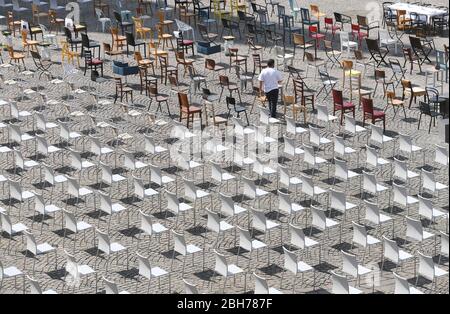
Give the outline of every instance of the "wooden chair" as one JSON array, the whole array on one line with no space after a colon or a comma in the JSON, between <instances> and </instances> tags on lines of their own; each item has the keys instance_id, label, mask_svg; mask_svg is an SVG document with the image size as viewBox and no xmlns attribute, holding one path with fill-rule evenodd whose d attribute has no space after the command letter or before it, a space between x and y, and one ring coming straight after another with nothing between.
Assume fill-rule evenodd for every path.
<instances>
[{"instance_id":1,"label":"wooden chair","mask_svg":"<svg viewBox=\"0 0 450 314\"><path fill-rule=\"evenodd\" d=\"M135 28L136 39L147 39L147 34L149 38L151 35L151 29L148 27L144 27L143 20L142 18L138 17L132 17Z\"/></svg>"},{"instance_id":2,"label":"wooden chair","mask_svg":"<svg viewBox=\"0 0 450 314\"><path fill-rule=\"evenodd\" d=\"M225 125L226 127L228 120L220 115L216 115L214 105L214 103L205 99L204 101L206 114L207 116L206 122L206 126L210 125L209 124L209 121L211 121L214 128L217 126L220 127L221 125Z\"/></svg>"},{"instance_id":3,"label":"wooden chair","mask_svg":"<svg viewBox=\"0 0 450 314\"><path fill-rule=\"evenodd\" d=\"M162 103L165 103L169 116L171 116L168 101L169 98L168 95L159 93L157 85L153 84L149 84L147 87L147 92L150 99L150 103L147 110L150 110L151 104L152 106L153 101L157 101L158 106L156 110L157 112L158 110L162 112L162 108L161 107Z\"/></svg>"},{"instance_id":4,"label":"wooden chair","mask_svg":"<svg viewBox=\"0 0 450 314\"><path fill-rule=\"evenodd\" d=\"M410 80L406 80L404 79L400 81L403 88L402 100L405 100L407 94L408 96L409 94L410 100L408 108L410 109L412 104L413 98L415 103L417 102L415 98L422 96L424 97L424 102L426 99L426 90L420 87L413 87L413 86Z\"/></svg>"},{"instance_id":5,"label":"wooden chair","mask_svg":"<svg viewBox=\"0 0 450 314\"><path fill-rule=\"evenodd\" d=\"M373 103L373 99L363 97L362 99L363 111L363 128L367 119L370 119L372 124L374 124L378 121L382 121L383 123L383 130L385 130L385 112L378 110L374 110Z\"/></svg>"},{"instance_id":6,"label":"wooden chair","mask_svg":"<svg viewBox=\"0 0 450 314\"><path fill-rule=\"evenodd\" d=\"M20 31L21 25L21 21L19 20L14 20L13 12L8 12L7 17L7 26L9 31L12 32L14 37L16 36L16 29Z\"/></svg>"},{"instance_id":7,"label":"wooden chair","mask_svg":"<svg viewBox=\"0 0 450 314\"><path fill-rule=\"evenodd\" d=\"M184 117L185 118L187 119L187 126L189 129L189 123L191 118L193 123L194 119L195 114L199 114L200 120L202 119L202 109L200 105L196 104L191 105L189 102L188 95L185 93L179 92L178 95L179 104L180 108L180 123Z\"/></svg>"},{"instance_id":8,"label":"wooden chair","mask_svg":"<svg viewBox=\"0 0 450 314\"><path fill-rule=\"evenodd\" d=\"M344 101L343 94L342 90L333 89L332 91L333 103L333 115L335 115L336 111L340 111L341 115L340 122L342 126L342 123L346 112L352 112L354 118L355 116L355 106L352 102Z\"/></svg>"},{"instance_id":9,"label":"wooden chair","mask_svg":"<svg viewBox=\"0 0 450 314\"><path fill-rule=\"evenodd\" d=\"M162 24L158 23L157 22L156 27L158 37L158 41L161 45L162 42L162 50L164 50L167 45L167 47L169 46L168 44L169 42L171 46L173 50L174 49L173 40L173 35L168 33L164 33L163 26Z\"/></svg>"},{"instance_id":10,"label":"wooden chair","mask_svg":"<svg viewBox=\"0 0 450 314\"><path fill-rule=\"evenodd\" d=\"M134 57L135 61L139 64L137 65L140 66L147 68L147 69L151 67L153 75L155 75L155 71L154 64L153 60L148 59L144 59L141 54L140 51L135 51L134 53Z\"/></svg>"},{"instance_id":11,"label":"wooden chair","mask_svg":"<svg viewBox=\"0 0 450 314\"><path fill-rule=\"evenodd\" d=\"M161 73L160 78L161 76L161 81L162 83L164 78L164 84L167 84L167 80L168 76L174 75L177 79L178 75L178 71L176 67L170 65L168 60L168 56L166 55L159 55L158 57L160 64L160 69Z\"/></svg>"},{"instance_id":12,"label":"wooden chair","mask_svg":"<svg viewBox=\"0 0 450 314\"><path fill-rule=\"evenodd\" d=\"M111 57L115 57L123 54L123 51L121 50L114 50L112 49L110 44L108 43L103 43L103 48L104 54L109 56L111 59Z\"/></svg>"},{"instance_id":13,"label":"wooden chair","mask_svg":"<svg viewBox=\"0 0 450 314\"><path fill-rule=\"evenodd\" d=\"M356 99L358 99L358 109L361 105L361 102L363 97L370 98L372 93L372 89L363 88L361 82L361 74L357 75L351 76L350 81L350 102L354 101L353 100L353 98L356 94Z\"/></svg>"},{"instance_id":14,"label":"wooden chair","mask_svg":"<svg viewBox=\"0 0 450 314\"><path fill-rule=\"evenodd\" d=\"M343 79L343 83L342 87L344 90L346 78L347 77L351 78L356 76L361 75L361 72L353 69L353 61L349 60L343 60L342 63Z\"/></svg>"},{"instance_id":15,"label":"wooden chair","mask_svg":"<svg viewBox=\"0 0 450 314\"><path fill-rule=\"evenodd\" d=\"M30 40L27 38L28 34L28 31L24 29L21 31L21 35L23 50L23 52L27 51L27 55L29 55L29 53L30 49L34 51L37 51L37 46L39 43L39 41L34 40Z\"/></svg>"},{"instance_id":16,"label":"wooden chair","mask_svg":"<svg viewBox=\"0 0 450 314\"><path fill-rule=\"evenodd\" d=\"M80 67L80 55L82 55L78 52L70 50L69 45L70 44L66 41L62 41L61 44L62 49L61 50L61 61L63 64L66 58L67 60L67 62L74 63L76 57L78 67Z\"/></svg>"},{"instance_id":17,"label":"wooden chair","mask_svg":"<svg viewBox=\"0 0 450 314\"><path fill-rule=\"evenodd\" d=\"M110 30L112 38L112 42L111 47L113 51L116 46L117 48L117 50L121 50L122 47L126 46L126 36L119 35L119 31L118 27L111 27Z\"/></svg>"},{"instance_id":18,"label":"wooden chair","mask_svg":"<svg viewBox=\"0 0 450 314\"><path fill-rule=\"evenodd\" d=\"M185 58L185 55L183 51L176 51L175 54L176 59L177 63L177 70L180 65L183 66L184 70L183 77L185 76L188 68L190 66L194 63L194 60L192 59Z\"/></svg>"},{"instance_id":19,"label":"wooden chair","mask_svg":"<svg viewBox=\"0 0 450 314\"><path fill-rule=\"evenodd\" d=\"M412 19L406 17L407 13L406 10L398 10L396 11L397 15L397 29L401 31L406 31L411 29L412 27Z\"/></svg>"},{"instance_id":20,"label":"wooden chair","mask_svg":"<svg viewBox=\"0 0 450 314\"><path fill-rule=\"evenodd\" d=\"M40 19L41 17L49 19L49 15L48 12L40 12L39 7L38 5L33 4L31 5L32 9L32 15L33 23L40 23Z\"/></svg>"},{"instance_id":21,"label":"wooden chair","mask_svg":"<svg viewBox=\"0 0 450 314\"><path fill-rule=\"evenodd\" d=\"M8 53L10 58L10 63L13 62L17 63L19 66L21 61L23 65L26 70L25 62L24 64L25 55L24 55L20 53L15 52L11 46L8 46L7 49L8 49Z\"/></svg>"},{"instance_id":22,"label":"wooden chair","mask_svg":"<svg viewBox=\"0 0 450 314\"><path fill-rule=\"evenodd\" d=\"M65 24L65 20L62 18L58 18L57 16L57 12L54 10L50 10L48 11L49 25L50 23L49 30L52 31L54 30L52 29L56 29L57 35L61 30L62 28Z\"/></svg>"},{"instance_id":23,"label":"wooden chair","mask_svg":"<svg viewBox=\"0 0 450 314\"><path fill-rule=\"evenodd\" d=\"M192 13L194 12L189 12L188 8L184 5L180 5L179 8L179 18L182 22L183 21L188 24L191 24L191 19L194 18L194 23L196 19L196 14Z\"/></svg>"},{"instance_id":24,"label":"wooden chair","mask_svg":"<svg viewBox=\"0 0 450 314\"><path fill-rule=\"evenodd\" d=\"M157 13L159 21L159 25L160 24L164 27L162 28L166 27L167 31L167 33L171 33L171 29L173 26L173 21L171 20L166 20L165 17L165 12L160 10Z\"/></svg>"},{"instance_id":25,"label":"wooden chair","mask_svg":"<svg viewBox=\"0 0 450 314\"><path fill-rule=\"evenodd\" d=\"M267 98L264 92L257 86L253 86L253 92L255 97L254 98L251 109L250 108L250 113L252 113L255 105L256 101L258 101L262 107L266 107Z\"/></svg>"},{"instance_id":26,"label":"wooden chair","mask_svg":"<svg viewBox=\"0 0 450 314\"><path fill-rule=\"evenodd\" d=\"M398 110L400 106L403 110L405 118L406 118L406 112L404 104L404 102L401 98L397 98L395 94L395 89L392 90L394 91L386 91L385 94L387 101L386 108L385 106L384 110L386 113L390 106L391 107L392 107L394 111L394 115L393 117L394 119L396 115Z\"/></svg>"},{"instance_id":27,"label":"wooden chair","mask_svg":"<svg viewBox=\"0 0 450 314\"><path fill-rule=\"evenodd\" d=\"M116 83L115 97L114 104L120 96L120 101L123 102L123 99L125 95L126 101L128 101L128 95L132 96L131 97L131 101L133 102L133 89L122 83L122 79L120 77L118 78L114 78Z\"/></svg>"},{"instance_id":28,"label":"wooden chair","mask_svg":"<svg viewBox=\"0 0 450 314\"><path fill-rule=\"evenodd\" d=\"M284 105L284 115L286 116L287 107L290 106L292 111L292 115L295 121L296 120L298 119L298 113L299 113L303 112L304 122L305 124L307 120L307 108L303 104L295 102L295 96L293 95L283 95Z\"/></svg>"}]
</instances>

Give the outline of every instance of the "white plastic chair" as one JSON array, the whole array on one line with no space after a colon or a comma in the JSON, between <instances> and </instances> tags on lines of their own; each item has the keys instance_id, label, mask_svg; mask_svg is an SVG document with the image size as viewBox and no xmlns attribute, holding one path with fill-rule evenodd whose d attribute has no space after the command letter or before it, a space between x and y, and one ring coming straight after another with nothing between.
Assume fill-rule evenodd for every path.
<instances>
[{"instance_id":1,"label":"white plastic chair","mask_svg":"<svg viewBox=\"0 0 450 314\"><path fill-rule=\"evenodd\" d=\"M15 282L14 285L16 289L17 287L17 281L16 281L19 276L23 278L23 291L25 294L25 274L15 266L11 266L6 268L5 269L1 261L0 262L0 292L1 290L5 279L14 278Z\"/></svg>"},{"instance_id":2,"label":"white plastic chair","mask_svg":"<svg viewBox=\"0 0 450 314\"><path fill-rule=\"evenodd\" d=\"M362 171L363 175L363 191L371 194L375 196L376 196L377 201L378 203L379 194L385 191L389 191L388 187L385 186L378 183L375 174L366 172L364 170Z\"/></svg>"},{"instance_id":3,"label":"white plastic chair","mask_svg":"<svg viewBox=\"0 0 450 314\"><path fill-rule=\"evenodd\" d=\"M268 256L268 263L270 262L269 257L269 252L270 248L268 247L266 243L263 242L256 239L252 239L252 238L249 231L240 227L241 226L236 226L236 227L239 232L239 242L236 261L236 265L238 265L241 248L249 252L248 261L248 270L252 269L251 268L252 255L253 251L256 251L257 255L257 259L259 255L259 249L267 248Z\"/></svg>"},{"instance_id":4,"label":"white plastic chair","mask_svg":"<svg viewBox=\"0 0 450 314\"><path fill-rule=\"evenodd\" d=\"M253 275L255 279L255 288L254 293L257 294L283 294L282 292L272 287L269 287L267 283L266 279L259 276L255 273L253 273Z\"/></svg>"},{"instance_id":5,"label":"white plastic chair","mask_svg":"<svg viewBox=\"0 0 450 314\"><path fill-rule=\"evenodd\" d=\"M382 127L375 125L370 125L371 130L371 134L369 140L370 141L374 142L380 145L381 145L382 150L384 148L384 144L386 143L395 140L393 139L395 138L384 135L384 132ZM394 147L395 150L395 144L393 147Z\"/></svg>"},{"instance_id":6,"label":"white plastic chair","mask_svg":"<svg viewBox=\"0 0 450 314\"><path fill-rule=\"evenodd\" d=\"M58 294L57 292L51 289L50 289L43 291L43 290L39 282L35 279L28 275L26 276L30 285L30 294L54 294L52 295Z\"/></svg>"},{"instance_id":7,"label":"white plastic chair","mask_svg":"<svg viewBox=\"0 0 450 314\"><path fill-rule=\"evenodd\" d=\"M193 207L186 203L182 202L180 203L176 194L170 192L164 189L167 200L167 209L173 213L177 216L176 221L175 228L178 224L178 218L180 213L184 213L188 211L193 209ZM166 219L167 217L167 211L166 213Z\"/></svg>"},{"instance_id":8,"label":"white plastic chair","mask_svg":"<svg viewBox=\"0 0 450 314\"><path fill-rule=\"evenodd\" d=\"M236 203L233 201L232 197L226 195L222 193L219 193L219 197L221 201L221 206L220 213L228 217L236 217L236 220L239 214L248 213L247 209L240 206Z\"/></svg>"},{"instance_id":9,"label":"white plastic chair","mask_svg":"<svg viewBox=\"0 0 450 314\"><path fill-rule=\"evenodd\" d=\"M384 158L378 157L378 153L376 149L368 145L366 145L366 165L370 165L375 169L380 168L378 169L382 169L382 166L385 165L390 164L390 162Z\"/></svg>"},{"instance_id":10,"label":"white plastic chair","mask_svg":"<svg viewBox=\"0 0 450 314\"><path fill-rule=\"evenodd\" d=\"M449 155L448 150L446 147L435 144L435 156L434 161L439 164L441 165L448 166L449 164Z\"/></svg>"},{"instance_id":11,"label":"white plastic chair","mask_svg":"<svg viewBox=\"0 0 450 314\"><path fill-rule=\"evenodd\" d=\"M225 289L226 284L228 277L232 276L235 281L237 273L238 274L243 273L246 278L246 275L244 271L244 270L237 266L233 264L228 264L226 257L222 254L218 252L214 249L215 257L215 266L214 271L220 275L224 277L224 282L222 292L223 293ZM244 282L244 293L246 288L246 284Z\"/></svg>"},{"instance_id":12,"label":"white plastic chair","mask_svg":"<svg viewBox=\"0 0 450 314\"><path fill-rule=\"evenodd\" d=\"M352 154L357 153L357 159L358 157L357 166L359 163L359 154L356 150L349 146L346 146L344 141L344 137L338 136L339 135L334 135L334 155L338 154L339 156L344 158L348 155Z\"/></svg>"},{"instance_id":13,"label":"white plastic chair","mask_svg":"<svg viewBox=\"0 0 450 314\"><path fill-rule=\"evenodd\" d=\"M23 268L26 269L26 260L28 256L28 252L32 254L33 261L32 272L34 276L35 271L35 267L36 261L38 255L44 255L54 251L55 269L57 269L57 253L56 249L47 242L38 244L33 234L27 230L24 230L26 241L26 249L24 259L24 264ZM47 257L47 264L49 263L49 259Z\"/></svg>"},{"instance_id":14,"label":"white plastic chair","mask_svg":"<svg viewBox=\"0 0 450 314\"><path fill-rule=\"evenodd\" d=\"M302 281L301 285L303 285L304 279L304 273L312 270L315 278L315 271L313 267L302 261L298 261L297 256L294 252L287 250L283 245L284 259L284 267L283 265L284 270L282 273L280 281L280 288L282 288L282 285L284 274L289 271L294 275L292 286L292 293L295 293L297 274L300 273L302 274Z\"/></svg>"},{"instance_id":15,"label":"white plastic chair","mask_svg":"<svg viewBox=\"0 0 450 314\"><path fill-rule=\"evenodd\" d=\"M368 274L372 272L372 270L359 264L355 255L345 252L341 249L342 259L342 270L343 272L356 278L358 283L358 287L360 284L360 280L361 276Z\"/></svg>"},{"instance_id":16,"label":"white plastic chair","mask_svg":"<svg viewBox=\"0 0 450 314\"><path fill-rule=\"evenodd\" d=\"M200 208L203 209L203 198L208 197L208 195L211 199L211 204L212 202L212 195L208 192L204 190L200 189L197 188L194 181L192 180L185 179L183 180L184 184L184 197L189 200L194 202L193 208L194 214L194 226L196 223L196 209L197 201L199 198L200 202Z\"/></svg>"},{"instance_id":17,"label":"white plastic chair","mask_svg":"<svg viewBox=\"0 0 450 314\"><path fill-rule=\"evenodd\" d=\"M438 192L440 191L448 188L448 186L439 182L435 181L435 174L422 168L421 171L422 177L421 175L422 183L422 190L426 189L427 190L431 191L433 193Z\"/></svg>"},{"instance_id":18,"label":"white plastic chair","mask_svg":"<svg viewBox=\"0 0 450 314\"><path fill-rule=\"evenodd\" d=\"M159 290L161 287L161 277L168 275L168 281L169 293L171 293L170 273L163 269L159 267L151 267L151 263L149 257L145 257L138 253L136 253L138 261L139 275L149 280L147 287L147 294L149 293L153 277L154 278L158 278ZM139 282L137 279L136 286L136 294L138 291L138 286Z\"/></svg>"},{"instance_id":19,"label":"white plastic chair","mask_svg":"<svg viewBox=\"0 0 450 314\"><path fill-rule=\"evenodd\" d=\"M312 177L306 175L302 173L301 172L302 188L302 193L303 193L309 196L314 199L314 198L318 198L318 196L327 192L328 191L318 186L314 185L312 178Z\"/></svg>"},{"instance_id":20,"label":"white plastic chair","mask_svg":"<svg viewBox=\"0 0 450 314\"><path fill-rule=\"evenodd\" d=\"M430 221L435 223L436 218L448 216L448 214L444 212L440 209L433 207L432 200L431 198L427 198L421 195L418 195L419 209L419 216L424 217Z\"/></svg>"},{"instance_id":21,"label":"white plastic chair","mask_svg":"<svg viewBox=\"0 0 450 314\"><path fill-rule=\"evenodd\" d=\"M287 188L288 192L292 186L296 187L295 188L296 193L297 191L297 187L302 183L301 179L295 176L291 176L290 173L289 167L286 166L281 164L278 164L278 187L280 184Z\"/></svg>"},{"instance_id":22,"label":"white plastic chair","mask_svg":"<svg viewBox=\"0 0 450 314\"><path fill-rule=\"evenodd\" d=\"M335 294L360 294L364 293L362 291L351 286L349 286L346 276L339 275L337 274L333 271L331 271L332 279L332 293Z\"/></svg>"},{"instance_id":23,"label":"white plastic chair","mask_svg":"<svg viewBox=\"0 0 450 314\"><path fill-rule=\"evenodd\" d=\"M327 145L328 144L332 142L327 138L321 136L321 133L319 128L317 128L310 126L309 129L309 137L310 145L313 145L319 148L323 145Z\"/></svg>"},{"instance_id":24,"label":"white plastic chair","mask_svg":"<svg viewBox=\"0 0 450 314\"><path fill-rule=\"evenodd\" d=\"M352 178L356 178L360 176L360 174L353 171L349 170L347 165L347 161L339 159L335 157L334 160L335 170L333 180L333 186L335 185L336 179L337 178L344 180L346 186L346 190L347 190L350 184L350 182Z\"/></svg>"},{"instance_id":25,"label":"white plastic chair","mask_svg":"<svg viewBox=\"0 0 450 314\"><path fill-rule=\"evenodd\" d=\"M296 136L294 135L301 134L307 132L307 129L305 129L301 127L297 127L295 120L293 118L286 116L285 115L286 125L286 133L289 134Z\"/></svg>"},{"instance_id":26,"label":"white plastic chair","mask_svg":"<svg viewBox=\"0 0 450 314\"><path fill-rule=\"evenodd\" d=\"M414 256L403 250L399 249L399 248L395 240L391 240L383 236L383 255L381 269L382 271L384 268L384 264L386 259L396 264L396 269L399 264L402 266L402 263L406 261L414 258Z\"/></svg>"},{"instance_id":27,"label":"white plastic chair","mask_svg":"<svg viewBox=\"0 0 450 314\"><path fill-rule=\"evenodd\" d=\"M175 259L175 253L179 253L180 254L184 257L183 260L182 275L184 275L185 269L185 264L187 255L191 255L192 257L192 264L194 267L194 254L200 252L202 253L203 262L202 263L202 267L204 270L205 259L204 254L204 250L201 248L193 244L186 244L185 238L184 235L173 230L171 230L174 241L174 246L171 265L171 271L173 268L173 263Z\"/></svg>"},{"instance_id":28,"label":"white plastic chair","mask_svg":"<svg viewBox=\"0 0 450 314\"><path fill-rule=\"evenodd\" d=\"M363 257L362 262L364 262L367 248L369 249L369 256L370 254L370 247L377 244L382 242L380 240L372 236L367 234L367 232L366 227L357 223L353 221L352 222L353 230L352 245L352 249L354 244L361 245L364 249L364 253Z\"/></svg>"},{"instance_id":29,"label":"white plastic chair","mask_svg":"<svg viewBox=\"0 0 450 314\"><path fill-rule=\"evenodd\" d=\"M103 192L99 190L97 193L97 195L100 201L100 206L95 209L99 211L99 215L98 218L100 221L100 216L102 212L107 214L108 215L109 215L107 232L109 233L112 216L112 215L117 213L118 214L126 210L127 210L128 216L128 229L129 227L129 220L130 214L126 207L119 203L113 203L110 194L106 193Z\"/></svg>"},{"instance_id":30,"label":"white plastic chair","mask_svg":"<svg viewBox=\"0 0 450 314\"><path fill-rule=\"evenodd\" d=\"M295 158L295 156L303 154L305 152L301 148L296 146L295 141L294 139L289 138L285 136L283 136L284 140L284 154L285 154L293 158Z\"/></svg>"},{"instance_id":31,"label":"white plastic chair","mask_svg":"<svg viewBox=\"0 0 450 314\"><path fill-rule=\"evenodd\" d=\"M223 181L224 182L226 183L226 187L227 193L229 190L229 181L234 180L237 178L233 175L229 173L224 171L220 165L220 164L217 163L212 161L210 162L211 170L211 178L219 183L218 191L219 189L220 191L220 185Z\"/></svg>"},{"instance_id":32,"label":"white plastic chair","mask_svg":"<svg viewBox=\"0 0 450 314\"><path fill-rule=\"evenodd\" d=\"M357 124L355 118L352 117L354 116L347 114L345 114L344 125L344 130L346 133L350 133L352 136L352 140L354 144L356 138L358 135L358 133L363 133L367 131L368 130L358 125Z\"/></svg>"},{"instance_id":33,"label":"white plastic chair","mask_svg":"<svg viewBox=\"0 0 450 314\"><path fill-rule=\"evenodd\" d=\"M323 231L327 230L327 234L329 239L330 233L330 228L331 228L340 224L338 222L326 217L325 212L325 211L319 208L312 205L311 204L310 210L311 208L312 220L310 230L310 235L311 237L313 227L317 228L322 231ZM342 230L340 228L340 240L342 235Z\"/></svg>"},{"instance_id":34,"label":"white plastic chair","mask_svg":"<svg viewBox=\"0 0 450 314\"><path fill-rule=\"evenodd\" d=\"M73 244L74 242L74 249L75 251L76 243L76 237L79 232L83 231L84 233L84 240L86 243L86 232L92 228L94 228L90 224L83 221L77 221L77 220L74 214L64 209L63 208L64 224L63 246L64 248L65 246L65 239L67 234L67 230L68 230L74 233Z\"/></svg>"},{"instance_id":35,"label":"white plastic chair","mask_svg":"<svg viewBox=\"0 0 450 314\"><path fill-rule=\"evenodd\" d=\"M418 199L414 197L408 195L407 189L406 186L397 184L395 182L392 184L393 190L392 188L393 196L391 207L391 213L393 212L393 208L395 204L400 205L405 207L407 211L407 214L409 214L409 206L418 203Z\"/></svg>"},{"instance_id":36,"label":"white plastic chair","mask_svg":"<svg viewBox=\"0 0 450 314\"><path fill-rule=\"evenodd\" d=\"M286 193L281 192L283 191L278 190L277 192L278 198L278 207L277 220L278 218L280 213L283 212L287 214L288 214L288 221L291 222L294 220L296 212L297 213L301 213L304 209L304 207L299 204L292 201L291 198L290 194Z\"/></svg>"},{"instance_id":37,"label":"white plastic chair","mask_svg":"<svg viewBox=\"0 0 450 314\"><path fill-rule=\"evenodd\" d=\"M320 243L316 241L309 237L305 236L303 229L290 223L289 224L290 241L288 244L296 247L302 249L302 257L304 258L305 254L311 246L312 247L319 245L319 250L321 250ZM319 253L319 265L320 263L320 252Z\"/></svg>"},{"instance_id":38,"label":"white plastic chair","mask_svg":"<svg viewBox=\"0 0 450 314\"><path fill-rule=\"evenodd\" d=\"M327 165L328 173L328 179L329 177L329 164L327 160L321 157L318 156L317 157L313 147L305 144L303 145L304 155L304 162L310 166L312 167L312 176L314 176L314 172L316 168L319 169L321 164Z\"/></svg>"},{"instance_id":39,"label":"white plastic chair","mask_svg":"<svg viewBox=\"0 0 450 314\"><path fill-rule=\"evenodd\" d=\"M449 273L443 269L439 268L434 262L432 257L430 256L425 255L422 253L418 251L419 261L419 263L417 273L418 275L416 281L416 286L417 286L419 279L420 275L421 276L431 281L432 281L432 286L434 283L434 288L433 292L436 288L437 283L437 279L440 277L445 276Z\"/></svg>"},{"instance_id":40,"label":"white plastic chair","mask_svg":"<svg viewBox=\"0 0 450 314\"><path fill-rule=\"evenodd\" d=\"M243 191L243 195L255 201L252 203L255 204L256 200L261 198L269 194L270 193L266 191L256 187L254 181L244 176L242 176ZM258 203L258 208L259 206L259 201Z\"/></svg>"},{"instance_id":41,"label":"white plastic chair","mask_svg":"<svg viewBox=\"0 0 450 314\"><path fill-rule=\"evenodd\" d=\"M329 198L330 216L331 218L331 209L333 209L338 211L344 214L344 222L346 218L346 212L356 207L357 207L357 205L347 201L346 192L336 190L332 188L329 191Z\"/></svg>"},{"instance_id":42,"label":"white plastic chair","mask_svg":"<svg viewBox=\"0 0 450 314\"><path fill-rule=\"evenodd\" d=\"M423 150L423 161L425 164L425 152L421 147L413 145L411 137L400 133L398 138L399 140L399 144L398 148L400 152L408 154L408 158L411 158L413 153L418 152Z\"/></svg>"},{"instance_id":43,"label":"white plastic chair","mask_svg":"<svg viewBox=\"0 0 450 314\"><path fill-rule=\"evenodd\" d=\"M358 48L358 43L354 41L350 41L349 34L349 33L344 31L340 31L339 33L340 37L340 49L342 53L344 51L344 47L347 51L347 57L351 56L350 55L350 51L353 50L357 50Z\"/></svg>"},{"instance_id":44,"label":"white plastic chair","mask_svg":"<svg viewBox=\"0 0 450 314\"><path fill-rule=\"evenodd\" d=\"M414 287L410 285L406 278L400 277L397 273L393 272L392 272L395 281L394 294L423 294L423 292Z\"/></svg>"},{"instance_id":45,"label":"white plastic chair","mask_svg":"<svg viewBox=\"0 0 450 314\"><path fill-rule=\"evenodd\" d=\"M424 230L421 221L419 220L414 219L410 217L406 216L405 218L406 222L406 230L405 241L408 240L416 241L420 242L420 246L422 250L423 242L427 239L433 238L437 235Z\"/></svg>"},{"instance_id":46,"label":"white plastic chair","mask_svg":"<svg viewBox=\"0 0 450 314\"><path fill-rule=\"evenodd\" d=\"M404 182L408 184L409 180L415 178L419 176L419 174L415 172L408 170L406 161L404 161L400 160L395 157L394 158L394 168L393 177L399 179Z\"/></svg>"},{"instance_id":47,"label":"white plastic chair","mask_svg":"<svg viewBox=\"0 0 450 314\"><path fill-rule=\"evenodd\" d=\"M105 289L105 294L112 294L114 295L119 294L123 295L124 294L130 294L130 293L124 290L125 291L119 291L118 287L116 283L104 277L102 277Z\"/></svg>"},{"instance_id":48,"label":"white plastic chair","mask_svg":"<svg viewBox=\"0 0 450 314\"><path fill-rule=\"evenodd\" d=\"M380 235L381 233L381 228L383 223L390 221L392 221L393 226L392 227L392 233L394 237L394 229L395 225L394 220L390 217L381 213L377 204L364 200L365 210L365 220L369 222L374 224L379 227L378 232Z\"/></svg>"},{"instance_id":49,"label":"white plastic chair","mask_svg":"<svg viewBox=\"0 0 450 314\"><path fill-rule=\"evenodd\" d=\"M2 231L3 232L7 233L9 235L10 239L8 243L8 250L7 248L8 253L10 252L12 237L17 234L19 234L29 229L28 228L27 226L20 222L15 224L12 224L9 214L5 212L0 212L1 223L1 227Z\"/></svg>"},{"instance_id":50,"label":"white plastic chair","mask_svg":"<svg viewBox=\"0 0 450 314\"><path fill-rule=\"evenodd\" d=\"M229 230L233 230L234 226L229 224L229 223L224 220L221 221L219 215L209 209L206 209L207 217L206 229L207 229L217 234L216 240L214 243L213 247L216 248L219 246L219 242L221 233L223 233ZM206 243L207 237L205 234L204 239L204 245L202 246L206 247Z\"/></svg>"},{"instance_id":51,"label":"white plastic chair","mask_svg":"<svg viewBox=\"0 0 450 314\"><path fill-rule=\"evenodd\" d=\"M328 130L330 126L330 122L332 122L337 119L337 117L328 113L328 109L327 105L322 105L318 104L315 106L317 110L317 119L318 121L322 121L326 123L326 127Z\"/></svg>"},{"instance_id":52,"label":"white plastic chair","mask_svg":"<svg viewBox=\"0 0 450 314\"><path fill-rule=\"evenodd\" d=\"M449 235L441 231L440 232L441 245L438 263L439 265L441 260L442 255L447 255L445 256L449 257Z\"/></svg>"},{"instance_id":53,"label":"white plastic chair","mask_svg":"<svg viewBox=\"0 0 450 314\"><path fill-rule=\"evenodd\" d=\"M64 250L67 260L65 268L66 273L64 279L64 283L71 282L67 280L67 275L71 275L73 283L72 282L73 289L73 293L77 286L76 281L81 280L85 277L87 278L90 275L95 275L95 293L98 289L98 273L92 268L86 264L79 265L75 257L75 256Z\"/></svg>"}]
</instances>

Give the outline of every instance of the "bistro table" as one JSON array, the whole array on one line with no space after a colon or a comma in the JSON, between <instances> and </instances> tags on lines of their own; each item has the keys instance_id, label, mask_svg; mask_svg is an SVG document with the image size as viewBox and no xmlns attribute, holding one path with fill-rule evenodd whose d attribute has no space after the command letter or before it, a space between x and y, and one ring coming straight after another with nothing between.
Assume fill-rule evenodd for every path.
<instances>
[{"instance_id":1,"label":"bistro table","mask_svg":"<svg viewBox=\"0 0 450 314\"><path fill-rule=\"evenodd\" d=\"M395 3L391 5L388 7L392 10L405 10L408 15L412 13L415 13L427 16L427 21L428 25L430 23L432 18L436 16L439 16L447 14L447 12L443 10L431 7L422 6L414 4L399 2L400 3Z\"/></svg>"}]
</instances>

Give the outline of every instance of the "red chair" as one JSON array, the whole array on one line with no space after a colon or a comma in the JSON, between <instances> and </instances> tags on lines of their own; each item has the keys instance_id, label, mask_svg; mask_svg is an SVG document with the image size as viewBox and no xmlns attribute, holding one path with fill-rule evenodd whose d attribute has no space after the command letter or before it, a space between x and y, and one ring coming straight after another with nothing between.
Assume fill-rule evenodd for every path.
<instances>
[{"instance_id":1,"label":"red chair","mask_svg":"<svg viewBox=\"0 0 450 314\"><path fill-rule=\"evenodd\" d=\"M325 23L325 29L327 34L328 30L331 30L332 34L333 39L334 38L336 31L341 30L341 27L335 24L332 18L325 17L324 19Z\"/></svg>"},{"instance_id":2,"label":"red chair","mask_svg":"<svg viewBox=\"0 0 450 314\"><path fill-rule=\"evenodd\" d=\"M344 101L342 92L343 91L334 89L332 90L333 102L333 114L334 116L336 111L340 111L341 113L341 117L340 122L342 126L342 123L344 118L344 114L348 112L352 112L354 118L355 116L355 106L352 102L346 101Z\"/></svg>"},{"instance_id":3,"label":"red chair","mask_svg":"<svg viewBox=\"0 0 450 314\"><path fill-rule=\"evenodd\" d=\"M318 28L317 25L310 25L309 28L309 36L316 41L316 46L319 47L320 41L320 40L324 40L326 36L325 35L318 32Z\"/></svg>"},{"instance_id":4,"label":"red chair","mask_svg":"<svg viewBox=\"0 0 450 314\"><path fill-rule=\"evenodd\" d=\"M365 120L367 119L371 119L371 123L373 124L377 121L383 121L383 130L385 130L385 112L383 111L378 110L374 110L373 105L373 99L363 97L362 99L363 109L363 127L365 124Z\"/></svg>"},{"instance_id":5,"label":"red chair","mask_svg":"<svg viewBox=\"0 0 450 314\"><path fill-rule=\"evenodd\" d=\"M351 31L354 41L356 37L357 38L359 43L359 47L362 47L362 41L364 38L368 38L368 33L361 32L361 26L358 24L351 24Z\"/></svg>"}]
</instances>

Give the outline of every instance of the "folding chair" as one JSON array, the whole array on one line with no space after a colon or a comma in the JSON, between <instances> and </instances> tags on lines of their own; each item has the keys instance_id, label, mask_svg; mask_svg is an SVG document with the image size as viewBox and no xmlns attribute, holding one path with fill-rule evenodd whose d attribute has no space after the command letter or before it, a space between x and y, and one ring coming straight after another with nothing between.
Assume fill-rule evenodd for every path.
<instances>
[{"instance_id":1,"label":"folding chair","mask_svg":"<svg viewBox=\"0 0 450 314\"><path fill-rule=\"evenodd\" d=\"M371 56L371 60L373 60L378 64L375 66L379 67L382 63L388 66L388 64L386 60L385 59L387 55L389 52L388 48L383 47L383 48L379 47L378 41L375 39L365 38L368 50Z\"/></svg>"}]
</instances>

